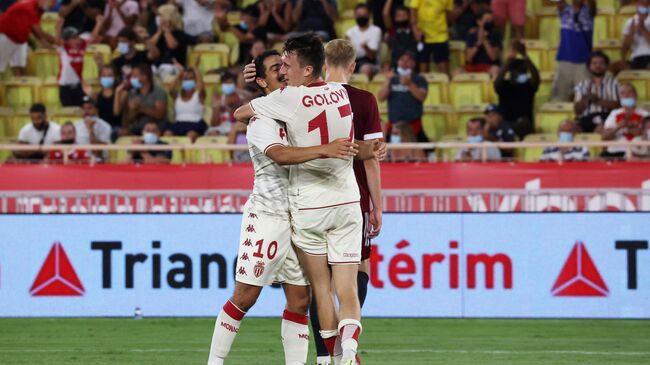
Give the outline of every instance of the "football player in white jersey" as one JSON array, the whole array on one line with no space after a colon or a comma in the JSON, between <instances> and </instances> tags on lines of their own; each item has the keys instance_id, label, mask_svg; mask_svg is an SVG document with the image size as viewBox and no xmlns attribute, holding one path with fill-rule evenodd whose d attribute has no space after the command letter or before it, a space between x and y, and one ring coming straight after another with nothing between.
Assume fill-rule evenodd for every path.
<instances>
[{"instance_id":1,"label":"football player in white jersey","mask_svg":"<svg viewBox=\"0 0 650 365\"><path fill-rule=\"evenodd\" d=\"M343 352L341 364L348 365L357 364L358 338L361 332L360 306L357 294L357 272L361 257L362 219L359 201L359 191L352 166L352 160L328 159L313 160L290 168L289 197L292 220L292 242L297 247L300 261L310 280L315 297L319 304L318 311L321 327L320 333L331 356L338 335ZM235 113L236 120L247 120L255 115L266 116L286 123L290 144L300 147L310 147L324 145L338 138L354 138L351 108L347 92L341 84L322 82L321 73L325 59L322 41L313 33L289 39L285 44L280 74L285 76L288 86L263 97L252 100L249 105L242 106ZM339 304L338 316L331 293L332 281Z\"/></svg>"},{"instance_id":2,"label":"football player in white jersey","mask_svg":"<svg viewBox=\"0 0 650 365\"><path fill-rule=\"evenodd\" d=\"M284 125L268 118L260 117L251 119L247 131L247 138L255 172L254 190L244 208L236 273L236 283L233 295L225 304L216 321L208 363L212 365L222 364L229 352L245 313L253 306L260 294L263 286L276 282L282 282L288 304L283 314L281 332L286 365L304 364L307 359L309 334L307 312L309 305L309 284L304 275L291 244L291 233L288 197L289 171L280 164L295 164L321 158L337 158L344 162L350 160L357 152L357 145L344 138L338 139L329 144L303 148L289 147ZM257 85L267 93L284 86L283 77L278 74L282 59L276 51L267 51L255 60L258 72ZM267 154L275 159L277 164Z\"/></svg>"}]
</instances>

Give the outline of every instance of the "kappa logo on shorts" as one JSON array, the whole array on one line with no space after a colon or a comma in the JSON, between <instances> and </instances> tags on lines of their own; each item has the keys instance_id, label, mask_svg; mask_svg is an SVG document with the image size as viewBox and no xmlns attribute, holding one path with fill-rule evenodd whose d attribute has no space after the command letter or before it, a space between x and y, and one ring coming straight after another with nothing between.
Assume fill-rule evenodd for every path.
<instances>
[{"instance_id":1,"label":"kappa logo on shorts","mask_svg":"<svg viewBox=\"0 0 650 365\"><path fill-rule=\"evenodd\" d=\"M249 247L253 245L251 240L247 238L242 244L244 246L249 246Z\"/></svg>"},{"instance_id":2,"label":"kappa logo on shorts","mask_svg":"<svg viewBox=\"0 0 650 365\"><path fill-rule=\"evenodd\" d=\"M257 219L259 217L254 213L249 213L249 218L253 218Z\"/></svg>"},{"instance_id":3,"label":"kappa logo on shorts","mask_svg":"<svg viewBox=\"0 0 650 365\"><path fill-rule=\"evenodd\" d=\"M265 267L265 263L262 261L258 261L254 267L254 273L256 278L258 278L263 274Z\"/></svg>"},{"instance_id":4,"label":"kappa logo on shorts","mask_svg":"<svg viewBox=\"0 0 650 365\"><path fill-rule=\"evenodd\" d=\"M247 232L254 233L256 232L254 226L249 224L247 228L246 229Z\"/></svg>"},{"instance_id":5,"label":"kappa logo on shorts","mask_svg":"<svg viewBox=\"0 0 650 365\"><path fill-rule=\"evenodd\" d=\"M245 271L244 267L240 267L238 271L238 274L241 275L247 275L246 270Z\"/></svg>"},{"instance_id":6,"label":"kappa logo on shorts","mask_svg":"<svg viewBox=\"0 0 650 365\"><path fill-rule=\"evenodd\" d=\"M243 253L241 257L241 260L245 261L249 261L249 255L248 257L247 253Z\"/></svg>"}]
</instances>

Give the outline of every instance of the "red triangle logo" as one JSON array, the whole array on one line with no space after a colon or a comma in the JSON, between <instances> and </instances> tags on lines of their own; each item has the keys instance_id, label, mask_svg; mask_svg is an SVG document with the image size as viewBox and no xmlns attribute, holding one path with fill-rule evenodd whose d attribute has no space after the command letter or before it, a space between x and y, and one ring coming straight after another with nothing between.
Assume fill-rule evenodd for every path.
<instances>
[{"instance_id":1,"label":"red triangle logo","mask_svg":"<svg viewBox=\"0 0 650 365\"><path fill-rule=\"evenodd\" d=\"M552 290L553 296L607 296L609 291L597 268L589 254L583 242L578 241L574 246L559 275L556 280Z\"/></svg>"},{"instance_id":2,"label":"red triangle logo","mask_svg":"<svg viewBox=\"0 0 650 365\"><path fill-rule=\"evenodd\" d=\"M60 242L55 242L48 254L30 290L31 296L80 296L84 294L85 290Z\"/></svg>"}]
</instances>

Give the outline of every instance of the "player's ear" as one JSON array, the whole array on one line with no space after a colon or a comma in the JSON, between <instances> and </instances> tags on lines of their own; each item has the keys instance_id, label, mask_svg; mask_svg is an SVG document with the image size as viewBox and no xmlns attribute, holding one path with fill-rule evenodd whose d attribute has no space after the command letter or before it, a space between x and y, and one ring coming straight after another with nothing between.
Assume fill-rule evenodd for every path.
<instances>
[{"instance_id":1,"label":"player's ear","mask_svg":"<svg viewBox=\"0 0 650 365\"><path fill-rule=\"evenodd\" d=\"M356 69L356 62L352 62L348 67L348 72L349 74L353 74L355 69Z\"/></svg>"},{"instance_id":2,"label":"player's ear","mask_svg":"<svg viewBox=\"0 0 650 365\"><path fill-rule=\"evenodd\" d=\"M310 65L309 65L304 68L303 76L306 77L313 76L314 71L314 67Z\"/></svg>"},{"instance_id":3,"label":"player's ear","mask_svg":"<svg viewBox=\"0 0 650 365\"><path fill-rule=\"evenodd\" d=\"M256 83L260 88L265 89L268 87L268 84L263 78L257 77L255 80Z\"/></svg>"}]
</instances>

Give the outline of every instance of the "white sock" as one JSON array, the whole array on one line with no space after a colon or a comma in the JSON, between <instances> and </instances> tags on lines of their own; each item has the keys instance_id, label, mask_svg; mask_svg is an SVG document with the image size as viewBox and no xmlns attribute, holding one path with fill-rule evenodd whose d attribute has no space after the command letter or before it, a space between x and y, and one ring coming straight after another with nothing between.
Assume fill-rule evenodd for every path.
<instances>
[{"instance_id":1,"label":"white sock","mask_svg":"<svg viewBox=\"0 0 650 365\"><path fill-rule=\"evenodd\" d=\"M307 360L309 340L308 316L291 312L285 310L282 318L281 334L285 357L286 365L304 365Z\"/></svg>"},{"instance_id":2,"label":"white sock","mask_svg":"<svg viewBox=\"0 0 650 365\"><path fill-rule=\"evenodd\" d=\"M341 345L341 337L337 336L334 347L333 355L332 360L333 358L333 365L338 365L341 363L343 352Z\"/></svg>"},{"instance_id":3,"label":"white sock","mask_svg":"<svg viewBox=\"0 0 650 365\"><path fill-rule=\"evenodd\" d=\"M318 356L316 360L316 364L319 365L331 365L331 360L329 356Z\"/></svg>"},{"instance_id":4,"label":"white sock","mask_svg":"<svg viewBox=\"0 0 650 365\"><path fill-rule=\"evenodd\" d=\"M358 344L358 339L362 329L360 322L354 319L344 319L339 322L338 327L341 339L341 347L343 351L343 358L355 357L357 352Z\"/></svg>"},{"instance_id":5,"label":"white sock","mask_svg":"<svg viewBox=\"0 0 650 365\"><path fill-rule=\"evenodd\" d=\"M240 327L241 320L244 318L245 313L235 306L232 302L228 301L223 308L217 317L213 334L208 362L208 365L222 365L230 350L236 335Z\"/></svg>"}]
</instances>

